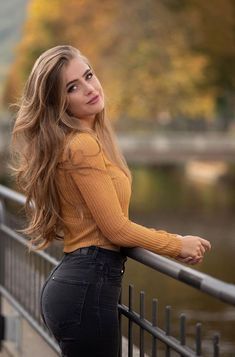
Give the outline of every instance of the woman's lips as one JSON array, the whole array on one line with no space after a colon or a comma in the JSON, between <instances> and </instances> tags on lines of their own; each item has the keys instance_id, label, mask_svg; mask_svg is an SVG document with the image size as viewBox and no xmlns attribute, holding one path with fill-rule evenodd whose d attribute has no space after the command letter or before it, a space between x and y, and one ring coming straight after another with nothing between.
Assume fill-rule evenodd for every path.
<instances>
[{"instance_id":1,"label":"woman's lips","mask_svg":"<svg viewBox=\"0 0 235 357\"><path fill-rule=\"evenodd\" d=\"M86 104L96 104L94 103L98 102L99 98L99 95L96 96L91 100Z\"/></svg>"}]
</instances>

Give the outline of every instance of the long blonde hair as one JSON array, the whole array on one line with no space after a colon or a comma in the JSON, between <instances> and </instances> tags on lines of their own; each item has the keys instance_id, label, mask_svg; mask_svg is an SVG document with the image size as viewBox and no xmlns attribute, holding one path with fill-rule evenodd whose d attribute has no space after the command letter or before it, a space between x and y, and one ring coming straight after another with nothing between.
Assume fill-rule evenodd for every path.
<instances>
[{"instance_id":1,"label":"long blonde hair","mask_svg":"<svg viewBox=\"0 0 235 357\"><path fill-rule=\"evenodd\" d=\"M19 231L30 236L30 249L44 249L55 239L63 239L56 234L63 226L63 221L60 212L59 196L56 184L56 169L65 138L77 132L91 131L87 129L80 129L78 120L67 113L67 102L62 73L63 67L67 65L70 60L78 56L92 68L87 58L77 49L68 45L61 45L52 48L42 53L35 63L24 87L23 93L17 105L18 109L12 134L11 149L12 158L11 163L12 175L16 177L16 181L20 188L26 196L25 210L28 220L27 227ZM119 148L112 126L106 115L105 108L100 113L96 114L95 123L95 132L108 158L125 172L132 184L132 176L125 159Z\"/></svg>"}]
</instances>

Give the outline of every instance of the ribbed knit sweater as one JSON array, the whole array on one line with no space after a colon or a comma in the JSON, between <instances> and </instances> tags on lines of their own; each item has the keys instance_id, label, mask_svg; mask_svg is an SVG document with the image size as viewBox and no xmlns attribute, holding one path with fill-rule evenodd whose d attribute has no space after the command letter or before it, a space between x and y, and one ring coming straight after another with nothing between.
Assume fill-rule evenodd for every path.
<instances>
[{"instance_id":1,"label":"ribbed knit sweater","mask_svg":"<svg viewBox=\"0 0 235 357\"><path fill-rule=\"evenodd\" d=\"M131 221L128 213L131 194L131 187L129 179L123 171L108 159L97 136L89 133L80 132L75 134L71 140L65 145L61 159L58 165L57 184L60 199L61 209L61 215L64 221L64 252L71 252L79 248L94 245L98 246L133 247L141 247L156 253L172 257L176 257L181 252L181 239L175 234L153 228L149 228Z\"/></svg>"}]
</instances>

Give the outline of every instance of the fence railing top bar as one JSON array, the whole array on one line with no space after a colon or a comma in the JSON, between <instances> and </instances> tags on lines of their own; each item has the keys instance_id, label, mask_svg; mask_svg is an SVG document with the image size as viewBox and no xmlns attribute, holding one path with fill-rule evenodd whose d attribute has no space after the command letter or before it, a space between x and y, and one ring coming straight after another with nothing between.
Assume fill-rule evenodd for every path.
<instances>
[{"instance_id":1,"label":"fence railing top bar","mask_svg":"<svg viewBox=\"0 0 235 357\"><path fill-rule=\"evenodd\" d=\"M13 190L0 184L0 197L2 197L6 199L9 199L13 201L22 205L24 205L26 200L26 197L24 195Z\"/></svg>"},{"instance_id":2,"label":"fence railing top bar","mask_svg":"<svg viewBox=\"0 0 235 357\"><path fill-rule=\"evenodd\" d=\"M127 254L127 256L139 262L175 279L183 282L191 286L209 294L221 300L230 304L235 305L235 285L221 281L204 273L200 272L164 257L151 252L141 248L126 248L122 250Z\"/></svg>"}]
</instances>

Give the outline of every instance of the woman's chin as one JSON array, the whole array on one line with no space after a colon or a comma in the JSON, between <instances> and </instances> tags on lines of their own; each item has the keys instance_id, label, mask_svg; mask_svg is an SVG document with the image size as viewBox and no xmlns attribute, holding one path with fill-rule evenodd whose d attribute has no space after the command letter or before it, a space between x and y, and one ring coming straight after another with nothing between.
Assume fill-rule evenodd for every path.
<instances>
[{"instance_id":1,"label":"woman's chin","mask_svg":"<svg viewBox=\"0 0 235 357\"><path fill-rule=\"evenodd\" d=\"M104 104L100 105L97 105L97 107L96 114L101 112L104 108Z\"/></svg>"}]
</instances>

